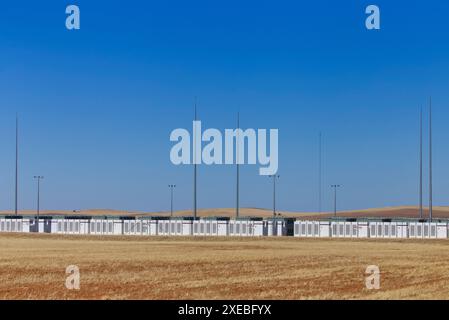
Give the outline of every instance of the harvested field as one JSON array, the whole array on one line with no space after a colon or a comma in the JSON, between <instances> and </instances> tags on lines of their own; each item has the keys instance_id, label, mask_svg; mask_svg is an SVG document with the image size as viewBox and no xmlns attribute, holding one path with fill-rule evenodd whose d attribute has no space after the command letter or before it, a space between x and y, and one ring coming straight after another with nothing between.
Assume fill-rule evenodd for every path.
<instances>
[{"instance_id":1,"label":"harvested field","mask_svg":"<svg viewBox=\"0 0 449 320\"><path fill-rule=\"evenodd\" d=\"M39 234L0 234L0 299L419 299L449 299L449 241L445 240L302 239L286 238L243 239L221 238L161 238L63 236ZM371 292L365 288L365 270L368 265L379 265L381 272L381 290ZM78 265L81 276L81 287L79 291L65 289L66 269L67 265Z\"/></svg>"}]
</instances>

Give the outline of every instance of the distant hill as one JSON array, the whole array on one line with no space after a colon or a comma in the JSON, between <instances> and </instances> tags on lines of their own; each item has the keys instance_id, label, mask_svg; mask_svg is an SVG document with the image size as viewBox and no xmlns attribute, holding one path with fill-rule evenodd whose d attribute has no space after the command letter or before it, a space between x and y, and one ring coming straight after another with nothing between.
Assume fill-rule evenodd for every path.
<instances>
[{"instance_id":1,"label":"distant hill","mask_svg":"<svg viewBox=\"0 0 449 320\"><path fill-rule=\"evenodd\" d=\"M419 208L416 206L399 206L397 207L393 207L377 208L358 210L337 212L337 216L341 217L360 218L364 217L369 218L414 218L419 218ZM449 207L443 206L439 206L437 207L433 207L433 218L449 218ZM312 214L308 215L303 213L302 218L307 219L314 219L318 218L323 219L333 217L333 213L325 213L320 215ZM423 213L423 218L428 218L429 214L428 208L424 208Z\"/></svg>"},{"instance_id":2,"label":"distant hill","mask_svg":"<svg viewBox=\"0 0 449 320\"><path fill-rule=\"evenodd\" d=\"M347 211L339 211L336 216L343 217L359 218L364 217L381 217L390 218L394 217L415 218L419 217L419 209L415 206L400 206L396 207L375 208ZM120 210L106 209L88 209L84 210L41 210L40 215L71 215L86 216L97 215L120 216L169 216L171 212L136 212ZM279 215L285 217L293 217L307 219L325 219L333 216L333 213L295 212L278 211ZM211 209L198 209L198 216L203 217L219 216L228 217L235 217L235 208L213 208ZM272 217L272 210L256 208L240 208L240 216L263 217ZM433 207L433 218L449 218L449 207L445 206ZM174 216L192 216L192 210L182 210L174 212ZM26 215L33 215L37 212L34 210L20 210L19 214ZM424 209L424 218L428 217L428 209ZM0 214L12 214L12 212L3 210Z\"/></svg>"}]
</instances>

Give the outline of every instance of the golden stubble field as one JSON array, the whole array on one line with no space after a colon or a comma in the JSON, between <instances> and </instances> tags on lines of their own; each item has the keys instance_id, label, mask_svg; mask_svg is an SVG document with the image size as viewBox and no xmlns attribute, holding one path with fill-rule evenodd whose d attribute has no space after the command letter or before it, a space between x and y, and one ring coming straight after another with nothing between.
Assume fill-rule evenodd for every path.
<instances>
[{"instance_id":1,"label":"golden stubble field","mask_svg":"<svg viewBox=\"0 0 449 320\"><path fill-rule=\"evenodd\" d=\"M420 299L449 299L449 240L376 240L267 238L261 239L203 238L174 238L98 237L20 234L0 234L0 299ZM379 265L381 272L381 290L371 292L365 288L365 270L368 265ZM67 265L78 265L81 276L81 287L79 291L65 289L66 269Z\"/></svg>"}]
</instances>

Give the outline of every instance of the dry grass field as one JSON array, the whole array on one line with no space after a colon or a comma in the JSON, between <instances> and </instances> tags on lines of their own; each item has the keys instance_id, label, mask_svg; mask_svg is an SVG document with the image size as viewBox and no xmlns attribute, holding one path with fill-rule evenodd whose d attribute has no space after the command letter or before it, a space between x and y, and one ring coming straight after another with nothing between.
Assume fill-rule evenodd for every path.
<instances>
[{"instance_id":1,"label":"dry grass field","mask_svg":"<svg viewBox=\"0 0 449 320\"><path fill-rule=\"evenodd\" d=\"M449 240L361 240L272 238L268 239L190 238L173 238L99 237L22 234L0 234L0 299L416 299L449 298ZM379 265L381 272L381 290L369 292L365 287L365 270L368 265ZM68 265L78 265L81 275L81 287L79 291L65 289L65 270Z\"/></svg>"}]
</instances>

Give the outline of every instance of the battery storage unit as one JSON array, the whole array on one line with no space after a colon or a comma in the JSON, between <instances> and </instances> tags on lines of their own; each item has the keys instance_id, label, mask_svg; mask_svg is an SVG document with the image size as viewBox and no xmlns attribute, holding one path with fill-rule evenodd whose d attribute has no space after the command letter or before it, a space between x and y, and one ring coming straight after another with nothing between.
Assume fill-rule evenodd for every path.
<instances>
[{"instance_id":1,"label":"battery storage unit","mask_svg":"<svg viewBox=\"0 0 449 320\"><path fill-rule=\"evenodd\" d=\"M331 226L331 222L327 221L317 221L299 220L294 222L294 237L330 237Z\"/></svg>"},{"instance_id":2,"label":"battery storage unit","mask_svg":"<svg viewBox=\"0 0 449 320\"><path fill-rule=\"evenodd\" d=\"M264 222L263 218L257 217L241 217L239 218L230 220L229 225L229 235L232 236L249 237L247 236L255 237L264 236Z\"/></svg>"},{"instance_id":3,"label":"battery storage unit","mask_svg":"<svg viewBox=\"0 0 449 320\"><path fill-rule=\"evenodd\" d=\"M382 238L447 239L449 235L449 219L438 219L431 222L426 220L398 218L394 219L386 218L335 218L328 220L297 220L279 217L264 219L256 217L244 217L233 219L226 217L205 217L197 219L190 217L154 217L146 216L142 217L120 216L73 216L53 215L39 216L27 215L23 216L7 215L0 215L0 232L51 233L74 235L118 235L141 236L222 236L257 237L266 236L324 237L347 238Z\"/></svg>"},{"instance_id":4,"label":"battery storage unit","mask_svg":"<svg viewBox=\"0 0 449 320\"><path fill-rule=\"evenodd\" d=\"M337 220L331 222L331 237L340 238L368 238L368 228L369 222L365 221L357 221L354 219L349 219L345 220Z\"/></svg>"},{"instance_id":5,"label":"battery storage unit","mask_svg":"<svg viewBox=\"0 0 449 320\"><path fill-rule=\"evenodd\" d=\"M275 218L269 218L264 220L264 235L267 236L293 236L294 232L294 225L295 219L293 218L289 218L277 217Z\"/></svg>"},{"instance_id":6,"label":"battery storage unit","mask_svg":"<svg viewBox=\"0 0 449 320\"><path fill-rule=\"evenodd\" d=\"M170 228L170 235L177 236L189 236L193 235L194 227L194 222L198 220L193 217L174 217L169 220Z\"/></svg>"},{"instance_id":7,"label":"battery storage unit","mask_svg":"<svg viewBox=\"0 0 449 320\"><path fill-rule=\"evenodd\" d=\"M193 234L195 236L227 236L229 231L229 227L230 217L204 217L194 221L194 225Z\"/></svg>"},{"instance_id":8,"label":"battery storage unit","mask_svg":"<svg viewBox=\"0 0 449 320\"><path fill-rule=\"evenodd\" d=\"M416 222L409 222L409 237L412 238L434 239L441 238L448 238L448 226L447 222L430 222L421 220Z\"/></svg>"}]
</instances>

